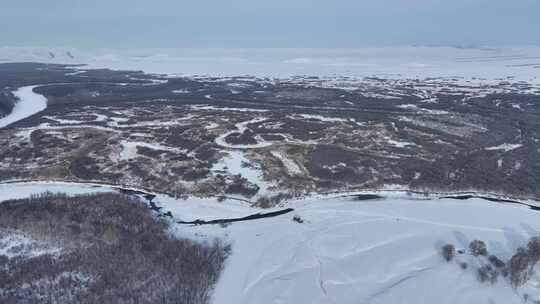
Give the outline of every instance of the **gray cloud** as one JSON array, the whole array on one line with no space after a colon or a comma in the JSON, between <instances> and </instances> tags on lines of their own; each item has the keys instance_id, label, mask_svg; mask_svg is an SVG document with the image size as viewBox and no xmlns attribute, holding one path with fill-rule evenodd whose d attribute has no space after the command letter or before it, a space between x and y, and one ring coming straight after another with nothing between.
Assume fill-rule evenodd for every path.
<instances>
[{"instance_id":1,"label":"gray cloud","mask_svg":"<svg viewBox=\"0 0 540 304\"><path fill-rule=\"evenodd\" d=\"M536 15L540 10L540 2L535 0L508 1L504 0L455 0L451 1L435 0L281 0L265 1L243 0L154 1L142 0L55 0L47 1L25 0L2 0L0 15L0 40L3 45L51 45L111 47L149 46L164 47L205 47L349 47L369 45L405 44L486 45L540 44L540 19Z\"/></svg>"}]
</instances>

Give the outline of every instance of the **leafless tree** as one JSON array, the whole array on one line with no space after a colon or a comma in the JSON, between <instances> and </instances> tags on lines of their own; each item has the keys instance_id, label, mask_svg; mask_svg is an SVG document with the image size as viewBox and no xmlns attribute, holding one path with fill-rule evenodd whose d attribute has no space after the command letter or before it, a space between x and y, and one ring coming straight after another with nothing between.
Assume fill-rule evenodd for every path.
<instances>
[{"instance_id":1,"label":"leafless tree","mask_svg":"<svg viewBox=\"0 0 540 304\"><path fill-rule=\"evenodd\" d=\"M510 277L510 281L513 287L516 288L524 284L529 278L529 268L530 258L526 249L522 248L519 248L516 254L513 255L509 262L508 268Z\"/></svg>"},{"instance_id":2,"label":"leafless tree","mask_svg":"<svg viewBox=\"0 0 540 304\"><path fill-rule=\"evenodd\" d=\"M487 256L488 253L486 244L483 241L479 240L473 240L469 245L469 249L472 255L477 256L481 255L483 256Z\"/></svg>"},{"instance_id":3,"label":"leafless tree","mask_svg":"<svg viewBox=\"0 0 540 304\"><path fill-rule=\"evenodd\" d=\"M141 200L132 196L121 195L112 193L74 197L48 193L23 200L13 200L0 203L0 230L21 233L43 243L54 244L61 248L59 255L41 254L34 256L18 255L14 257L0 256L0 303L117 303L121 304L172 303L201 304L208 303L212 287L218 278L230 248L219 241L205 244L174 237L170 234L167 220L155 217Z\"/></svg>"},{"instance_id":4,"label":"leafless tree","mask_svg":"<svg viewBox=\"0 0 540 304\"><path fill-rule=\"evenodd\" d=\"M529 239L529 241L527 245L527 250L529 255L530 261L532 264L536 264L540 259L540 237L536 236L538 237L533 237Z\"/></svg>"},{"instance_id":5,"label":"leafless tree","mask_svg":"<svg viewBox=\"0 0 540 304\"><path fill-rule=\"evenodd\" d=\"M449 262L454 258L456 254L456 250L454 245L450 244L447 244L442 247L442 255L445 260Z\"/></svg>"}]
</instances>

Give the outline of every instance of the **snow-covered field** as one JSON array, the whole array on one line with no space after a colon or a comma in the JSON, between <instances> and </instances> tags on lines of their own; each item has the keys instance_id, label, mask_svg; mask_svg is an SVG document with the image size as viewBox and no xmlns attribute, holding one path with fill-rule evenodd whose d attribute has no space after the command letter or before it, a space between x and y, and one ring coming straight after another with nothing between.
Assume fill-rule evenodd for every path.
<instances>
[{"instance_id":1,"label":"snow-covered field","mask_svg":"<svg viewBox=\"0 0 540 304\"><path fill-rule=\"evenodd\" d=\"M175 226L174 232L181 236L210 241L218 236L232 242L233 250L213 295L213 303L388 303L522 303L522 294L527 293L534 299L540 299L539 279L536 275L523 287L516 292L502 277L495 285L478 283L474 269L480 261L466 254L458 255L457 260L450 263L444 262L439 252L440 247L448 242L455 244L457 248L466 248L471 240L480 239L487 243L489 251L504 260L509 258L519 246L524 246L529 237L538 235L540 230L539 213L524 206L489 202L481 199L473 199L464 201L444 199L417 200L394 196L385 199L362 201L340 198L313 198L290 202L283 207L295 208L294 213L267 219L237 223L224 227L219 225L197 226ZM173 213L174 217L184 220L221 218L243 216L260 211L240 202L227 200L220 203L212 199L178 200L159 195L156 202ZM63 183L0 184L0 200L25 196L43 191L64 191L72 194L111 190L94 186ZM469 262L468 270L462 270L456 262ZM293 221L294 215L302 217L303 223Z\"/></svg>"},{"instance_id":2,"label":"snow-covered field","mask_svg":"<svg viewBox=\"0 0 540 304\"><path fill-rule=\"evenodd\" d=\"M538 234L540 227L537 220L539 214L526 208L492 203L477 199L468 201L434 200L423 201L398 199L371 201L353 201L341 199L327 200L306 200L288 204L305 222L301 224L294 222L291 215L251 222L238 223L225 228L211 226L191 227L190 231L195 234L223 234L233 241L233 252L215 291L214 303L461 303L521 303L521 297L501 279L494 286L477 282L474 270L463 270L454 263L443 262L438 249L448 241L460 248L466 248L471 240L484 239L492 253L508 259L518 246L524 246L528 238ZM540 293L532 280L519 294L526 292L536 298ZM458 259L474 265L466 255Z\"/></svg>"},{"instance_id":3,"label":"snow-covered field","mask_svg":"<svg viewBox=\"0 0 540 304\"><path fill-rule=\"evenodd\" d=\"M89 65L83 69L94 68L103 68L141 70L150 73L160 73L182 75L198 75L231 76L246 75L284 78L298 75L359 77L374 76L393 78L462 77L469 79L477 78L495 79L511 76L518 80L540 83L539 68L540 47L507 47L497 48L483 47L473 48L403 46L399 47L373 47L342 49L174 49L90 49L23 47L0 47L0 62L83 63Z\"/></svg>"},{"instance_id":4,"label":"snow-covered field","mask_svg":"<svg viewBox=\"0 0 540 304\"><path fill-rule=\"evenodd\" d=\"M15 122L30 116L44 110L47 105L47 99L43 95L32 92L34 91L32 90L40 85L33 85L29 86L22 87L17 90L13 92L14 96L18 98L18 102L16 102L12 111L10 114L0 119L0 128L4 127Z\"/></svg>"}]
</instances>

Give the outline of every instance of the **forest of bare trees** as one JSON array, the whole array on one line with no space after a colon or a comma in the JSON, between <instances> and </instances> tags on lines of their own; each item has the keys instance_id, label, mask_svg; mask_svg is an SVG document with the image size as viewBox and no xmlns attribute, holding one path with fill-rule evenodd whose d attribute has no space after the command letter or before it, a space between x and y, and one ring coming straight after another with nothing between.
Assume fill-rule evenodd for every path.
<instances>
[{"instance_id":1,"label":"forest of bare trees","mask_svg":"<svg viewBox=\"0 0 540 304\"><path fill-rule=\"evenodd\" d=\"M534 272L534 267L540 260L540 237L533 237L528 240L527 246L518 248L511 258L506 263L493 254L489 254L486 244L480 240L474 240L469 244L468 253L479 260L481 266L476 269L476 273L477 277L480 282L489 282L493 284L497 282L500 276L508 280L513 288L518 288L526 283L530 278ZM446 261L451 262L459 254L465 254L466 250L456 250L455 246L451 244L446 244L441 249L441 254ZM465 262L458 263L462 269L467 269L469 265Z\"/></svg>"},{"instance_id":2,"label":"forest of bare trees","mask_svg":"<svg viewBox=\"0 0 540 304\"><path fill-rule=\"evenodd\" d=\"M230 249L219 241L205 244L186 239L179 239L171 235L168 222L151 214L143 202L133 197L111 193L74 197L52 194L45 194L27 199L0 202L0 252L9 245L7 241L22 238L33 242L10 247L6 254L0 256L0 303L191 303L198 304L207 303Z\"/></svg>"}]
</instances>

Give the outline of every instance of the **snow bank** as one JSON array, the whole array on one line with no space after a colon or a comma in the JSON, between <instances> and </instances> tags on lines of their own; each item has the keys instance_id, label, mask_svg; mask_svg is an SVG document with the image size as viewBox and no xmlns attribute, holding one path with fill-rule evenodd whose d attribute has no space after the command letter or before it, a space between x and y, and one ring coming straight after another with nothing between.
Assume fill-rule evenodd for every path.
<instances>
[{"instance_id":1,"label":"snow bank","mask_svg":"<svg viewBox=\"0 0 540 304\"><path fill-rule=\"evenodd\" d=\"M485 148L485 150L493 151L497 150L501 150L505 152L508 152L514 150L523 146L522 144L513 144L506 143L499 145Z\"/></svg>"}]
</instances>

